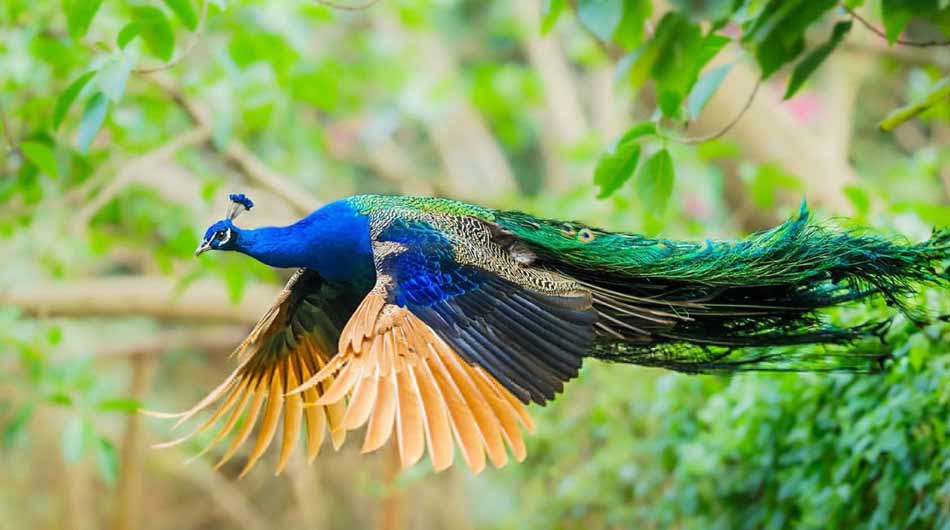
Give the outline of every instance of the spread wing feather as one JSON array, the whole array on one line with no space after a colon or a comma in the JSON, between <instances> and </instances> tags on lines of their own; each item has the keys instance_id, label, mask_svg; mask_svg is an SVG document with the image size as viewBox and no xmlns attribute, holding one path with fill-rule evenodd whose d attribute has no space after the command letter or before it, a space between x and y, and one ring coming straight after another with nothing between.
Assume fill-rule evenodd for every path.
<instances>
[{"instance_id":1,"label":"spread wing feather","mask_svg":"<svg viewBox=\"0 0 950 530\"><path fill-rule=\"evenodd\" d=\"M435 470L443 470L453 463L453 437L465 462L474 473L485 468L486 458L497 468L508 463L507 446L518 461L525 457L521 428L533 429L523 405L504 387L480 368L466 362L428 326L406 308L389 303L379 293L371 293L363 301L341 334L338 355L319 372L290 394L296 395L337 376L315 404L328 406L349 397L342 427L351 431L367 425L362 451L374 451L395 436L402 465L409 466L421 459L427 446Z\"/></svg>"},{"instance_id":2,"label":"spread wing feather","mask_svg":"<svg viewBox=\"0 0 950 530\"><path fill-rule=\"evenodd\" d=\"M338 401L319 406L311 406L335 381L332 375L303 393L285 397L286 393L321 370L331 359L340 330L364 293L346 285L329 284L313 271L301 269L290 280L273 304L234 353L239 361L237 368L216 388L189 410L175 414L152 413L157 416L178 418L176 426L217 404L209 418L190 433L176 440L156 445L163 448L176 445L212 428L224 419L211 441L195 458L202 455L229 436L241 424L215 467L220 467L231 459L250 438L256 426L257 432L252 448L241 473L246 474L271 445L279 430L282 437L277 466L278 473L284 468L298 440L301 429L306 433L308 460L312 462L317 455L328 428L333 448L338 449L345 439L344 417L345 403Z\"/></svg>"}]
</instances>

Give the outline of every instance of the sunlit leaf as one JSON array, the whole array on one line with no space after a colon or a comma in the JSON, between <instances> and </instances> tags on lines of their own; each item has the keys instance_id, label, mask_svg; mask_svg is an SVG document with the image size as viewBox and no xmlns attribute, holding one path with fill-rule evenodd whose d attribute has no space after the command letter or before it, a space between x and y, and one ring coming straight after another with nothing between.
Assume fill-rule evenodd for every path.
<instances>
[{"instance_id":1,"label":"sunlit leaf","mask_svg":"<svg viewBox=\"0 0 950 530\"><path fill-rule=\"evenodd\" d=\"M622 47L626 49L633 49L642 44L645 24L649 20L653 5L650 0L623 0L623 15L613 37L614 41Z\"/></svg>"},{"instance_id":2,"label":"sunlit leaf","mask_svg":"<svg viewBox=\"0 0 950 530\"><path fill-rule=\"evenodd\" d=\"M150 51L157 57L166 61L170 59L174 50L174 33L164 13L158 8L151 6L137 6L132 8L134 20L139 24L139 33L145 41Z\"/></svg>"},{"instance_id":3,"label":"sunlit leaf","mask_svg":"<svg viewBox=\"0 0 950 530\"><path fill-rule=\"evenodd\" d=\"M141 29L141 24L135 20L126 24L120 31L117 36L116 41L117 45L120 49L124 49L132 40L139 36Z\"/></svg>"},{"instance_id":4,"label":"sunlit leaf","mask_svg":"<svg viewBox=\"0 0 950 530\"><path fill-rule=\"evenodd\" d=\"M20 147L24 155L44 173L54 178L58 177L58 169L55 155L53 151L47 144L33 141L22 142Z\"/></svg>"},{"instance_id":5,"label":"sunlit leaf","mask_svg":"<svg viewBox=\"0 0 950 530\"><path fill-rule=\"evenodd\" d=\"M198 16L192 4L191 0L163 0L164 3L172 10L186 28L194 32L198 24ZM208 0L200 0L204 1Z\"/></svg>"},{"instance_id":6,"label":"sunlit leaf","mask_svg":"<svg viewBox=\"0 0 950 530\"><path fill-rule=\"evenodd\" d=\"M65 91L63 91L57 99L54 107L53 122L53 128L55 129L59 127L79 93L96 73L95 71L90 71L85 73L70 84Z\"/></svg>"},{"instance_id":7,"label":"sunlit leaf","mask_svg":"<svg viewBox=\"0 0 950 530\"><path fill-rule=\"evenodd\" d=\"M605 198L609 196L622 186L630 177L636 168L641 150L640 139L656 132L655 123L647 122L635 126L617 140L610 150L602 154L597 163L594 175L594 183L602 188L597 198Z\"/></svg>"},{"instance_id":8,"label":"sunlit leaf","mask_svg":"<svg viewBox=\"0 0 950 530\"><path fill-rule=\"evenodd\" d=\"M87 152L92 142L101 128L103 124L109 108L109 99L101 92L96 92L87 103L78 129L77 138L77 146L80 152Z\"/></svg>"},{"instance_id":9,"label":"sunlit leaf","mask_svg":"<svg viewBox=\"0 0 950 530\"><path fill-rule=\"evenodd\" d=\"M99 401L96 405L98 409L105 411L110 411L130 413L135 413L143 407L140 401L134 398L111 398Z\"/></svg>"},{"instance_id":10,"label":"sunlit leaf","mask_svg":"<svg viewBox=\"0 0 950 530\"><path fill-rule=\"evenodd\" d=\"M794 191L799 192L804 191L804 185L798 177L786 171L779 165L772 163L760 165L751 183L750 191L753 201L758 208L765 209L772 207L776 202L777 196L780 191Z\"/></svg>"},{"instance_id":11,"label":"sunlit leaf","mask_svg":"<svg viewBox=\"0 0 950 530\"><path fill-rule=\"evenodd\" d=\"M73 0L69 6L67 12L67 26L70 37L74 40L78 41L85 35L92 21L100 7L102 0Z\"/></svg>"},{"instance_id":12,"label":"sunlit leaf","mask_svg":"<svg viewBox=\"0 0 950 530\"><path fill-rule=\"evenodd\" d=\"M715 67L700 77L694 85L687 98L687 113L690 120L696 120L711 97L719 87L733 67L733 62Z\"/></svg>"},{"instance_id":13,"label":"sunlit leaf","mask_svg":"<svg viewBox=\"0 0 950 530\"><path fill-rule=\"evenodd\" d=\"M568 2L565 0L543 0L542 5L542 11L540 27L540 31L542 35L547 34L555 25Z\"/></svg>"},{"instance_id":14,"label":"sunlit leaf","mask_svg":"<svg viewBox=\"0 0 950 530\"><path fill-rule=\"evenodd\" d=\"M124 55L120 54L104 64L101 69L97 81L99 87L102 91L112 102L116 102L120 101L125 91L127 81L132 68L132 64Z\"/></svg>"},{"instance_id":15,"label":"sunlit leaf","mask_svg":"<svg viewBox=\"0 0 950 530\"><path fill-rule=\"evenodd\" d=\"M638 196L648 211L658 216L663 214L666 210L672 191L674 179L674 168L672 159L667 149L663 148L652 155L638 170L636 179Z\"/></svg>"},{"instance_id":16,"label":"sunlit leaf","mask_svg":"<svg viewBox=\"0 0 950 530\"><path fill-rule=\"evenodd\" d=\"M862 188L855 185L847 185L843 188L843 192L846 197L851 203L858 215L865 215L869 211L870 205L870 198L867 192Z\"/></svg>"}]
</instances>

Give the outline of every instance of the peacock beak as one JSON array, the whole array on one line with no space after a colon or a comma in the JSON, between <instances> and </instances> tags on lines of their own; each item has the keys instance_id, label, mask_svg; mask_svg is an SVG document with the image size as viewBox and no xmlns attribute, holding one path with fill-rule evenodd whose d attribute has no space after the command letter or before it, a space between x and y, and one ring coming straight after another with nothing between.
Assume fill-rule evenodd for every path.
<instances>
[{"instance_id":1,"label":"peacock beak","mask_svg":"<svg viewBox=\"0 0 950 530\"><path fill-rule=\"evenodd\" d=\"M203 240L197 248L194 253L195 257L199 256L203 253L211 249L211 243L207 240Z\"/></svg>"}]
</instances>

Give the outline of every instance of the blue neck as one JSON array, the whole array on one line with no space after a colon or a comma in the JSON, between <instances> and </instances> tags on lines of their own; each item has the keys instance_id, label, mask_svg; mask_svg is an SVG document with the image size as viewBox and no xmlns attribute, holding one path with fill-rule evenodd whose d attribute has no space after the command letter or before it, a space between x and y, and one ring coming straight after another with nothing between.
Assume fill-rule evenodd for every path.
<instances>
[{"instance_id":1,"label":"blue neck","mask_svg":"<svg viewBox=\"0 0 950 530\"><path fill-rule=\"evenodd\" d=\"M328 204L292 225L281 227L267 227L256 229L239 230L235 249L273 267L288 268L306 267L314 270L327 279L333 281L360 280L370 279L375 275L369 233L369 218L355 210L348 202L342 200Z\"/></svg>"}]
</instances>

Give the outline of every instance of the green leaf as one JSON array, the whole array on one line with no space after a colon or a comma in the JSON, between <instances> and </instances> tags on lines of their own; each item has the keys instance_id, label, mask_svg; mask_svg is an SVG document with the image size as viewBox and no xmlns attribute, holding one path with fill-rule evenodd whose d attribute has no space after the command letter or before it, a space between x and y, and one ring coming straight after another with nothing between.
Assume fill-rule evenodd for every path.
<instances>
[{"instance_id":1,"label":"green leaf","mask_svg":"<svg viewBox=\"0 0 950 530\"><path fill-rule=\"evenodd\" d=\"M941 79L922 97L918 100L906 106L897 109L893 111L883 120L877 125L880 129L886 132L892 131L898 126L930 108L942 102L948 102L950 99L950 75Z\"/></svg>"},{"instance_id":2,"label":"green leaf","mask_svg":"<svg viewBox=\"0 0 950 530\"><path fill-rule=\"evenodd\" d=\"M124 49L131 41L140 35L141 29L141 24L135 20L126 24L118 33L116 41L117 45L120 49Z\"/></svg>"},{"instance_id":3,"label":"green leaf","mask_svg":"<svg viewBox=\"0 0 950 530\"><path fill-rule=\"evenodd\" d=\"M124 55L120 54L118 56L107 62L101 68L98 78L98 86L109 99L114 102L119 102L125 90L127 81L132 69L132 63Z\"/></svg>"},{"instance_id":4,"label":"green leaf","mask_svg":"<svg viewBox=\"0 0 950 530\"><path fill-rule=\"evenodd\" d=\"M666 117L679 117L681 104L696 82L702 68L731 40L727 37L713 33L704 36L698 26L676 12L671 12L666 14L660 22L652 39L641 48L641 54L631 68L629 76L632 82L642 83L647 70L656 83L658 106Z\"/></svg>"},{"instance_id":5,"label":"green leaf","mask_svg":"<svg viewBox=\"0 0 950 530\"><path fill-rule=\"evenodd\" d=\"M667 149L663 148L652 155L639 169L636 177L637 191L640 199L646 207L648 212L659 217L665 212L672 192L674 177L674 168L672 159Z\"/></svg>"},{"instance_id":6,"label":"green leaf","mask_svg":"<svg viewBox=\"0 0 950 530\"><path fill-rule=\"evenodd\" d=\"M673 28L676 24L677 17L673 13L669 13L661 19L652 38L632 52L626 55L618 62L617 71L617 78L626 77L633 88L640 88L650 76L659 59L667 47L668 43L673 37L675 32Z\"/></svg>"},{"instance_id":7,"label":"green leaf","mask_svg":"<svg viewBox=\"0 0 950 530\"><path fill-rule=\"evenodd\" d=\"M852 26L852 21L848 20L836 24L833 29L832 35L828 41L814 50L803 59L796 66L791 76L784 98L786 100L792 97L812 74L833 51L848 33Z\"/></svg>"},{"instance_id":8,"label":"green leaf","mask_svg":"<svg viewBox=\"0 0 950 530\"><path fill-rule=\"evenodd\" d=\"M912 2L905 0L881 0L881 14L885 32L887 39L890 44L895 44L915 13L915 7Z\"/></svg>"},{"instance_id":9,"label":"green leaf","mask_svg":"<svg viewBox=\"0 0 950 530\"><path fill-rule=\"evenodd\" d=\"M641 148L639 141L644 136L655 134L656 130L655 124L651 122L646 122L634 126L615 142L611 149L601 155L596 166L594 176L594 183L602 188L597 198L602 199L608 197L623 185L630 177L636 168L640 156Z\"/></svg>"},{"instance_id":10,"label":"green leaf","mask_svg":"<svg viewBox=\"0 0 950 530\"><path fill-rule=\"evenodd\" d=\"M98 436L95 445L97 466L104 481L110 485L115 485L118 476L119 462L116 450L112 442L103 436Z\"/></svg>"},{"instance_id":11,"label":"green leaf","mask_svg":"<svg viewBox=\"0 0 950 530\"><path fill-rule=\"evenodd\" d=\"M755 56L762 72L763 78L768 78L784 65L796 58L805 48L805 32L808 27L837 5L837 0L769 0L761 12L748 26L743 36L743 42L754 48Z\"/></svg>"},{"instance_id":12,"label":"green leaf","mask_svg":"<svg viewBox=\"0 0 950 530\"><path fill-rule=\"evenodd\" d=\"M97 409L105 411L112 411L130 413L136 413L142 406L140 401L134 398L112 398L102 400L97 403Z\"/></svg>"},{"instance_id":13,"label":"green leaf","mask_svg":"<svg viewBox=\"0 0 950 530\"><path fill-rule=\"evenodd\" d=\"M868 213L870 206L870 198L867 192L863 189L855 185L846 185L843 189L843 193L853 206L857 214L862 216Z\"/></svg>"},{"instance_id":14,"label":"green leaf","mask_svg":"<svg viewBox=\"0 0 950 530\"><path fill-rule=\"evenodd\" d=\"M243 269L235 267L225 267L222 271L229 297L229 300L233 303L239 302L244 292L246 285L246 278Z\"/></svg>"},{"instance_id":15,"label":"green leaf","mask_svg":"<svg viewBox=\"0 0 950 530\"><path fill-rule=\"evenodd\" d=\"M197 27L198 23L198 16L190 0L163 0L166 5L172 10L186 28L193 32Z\"/></svg>"},{"instance_id":16,"label":"green leaf","mask_svg":"<svg viewBox=\"0 0 950 530\"><path fill-rule=\"evenodd\" d=\"M577 13L580 22L600 40L606 42L610 41L618 27L623 16L623 3L616 0L578 0Z\"/></svg>"},{"instance_id":17,"label":"green leaf","mask_svg":"<svg viewBox=\"0 0 950 530\"><path fill-rule=\"evenodd\" d=\"M687 98L687 112L689 120L696 120L707 103L726 77L733 67L734 63L730 63L715 67L703 75L694 85Z\"/></svg>"},{"instance_id":18,"label":"green leaf","mask_svg":"<svg viewBox=\"0 0 950 530\"><path fill-rule=\"evenodd\" d=\"M541 34L544 35L550 32L550 31L555 25L566 5L566 0L544 0L542 4L542 9L540 29Z\"/></svg>"},{"instance_id":19,"label":"green leaf","mask_svg":"<svg viewBox=\"0 0 950 530\"><path fill-rule=\"evenodd\" d=\"M732 14L737 6L733 0L670 0L672 6L695 21L720 20L725 18Z\"/></svg>"},{"instance_id":20,"label":"green leaf","mask_svg":"<svg viewBox=\"0 0 950 530\"><path fill-rule=\"evenodd\" d=\"M101 92L96 92L88 101L84 110L79 126L77 134L77 146L80 152L85 153L87 152L93 140L101 128L103 124L109 108L109 99Z\"/></svg>"},{"instance_id":21,"label":"green leaf","mask_svg":"<svg viewBox=\"0 0 950 530\"><path fill-rule=\"evenodd\" d=\"M17 440L23 432L32 415L33 409L33 404L29 403L19 408L6 423L3 428L2 441L5 448L11 447Z\"/></svg>"},{"instance_id":22,"label":"green leaf","mask_svg":"<svg viewBox=\"0 0 950 530\"><path fill-rule=\"evenodd\" d=\"M61 437L61 449L63 457L66 462L71 463L78 461L84 451L86 438L85 425L81 417L77 416L73 416L68 419Z\"/></svg>"},{"instance_id":23,"label":"green leaf","mask_svg":"<svg viewBox=\"0 0 950 530\"><path fill-rule=\"evenodd\" d=\"M754 204L761 209L771 208L775 204L777 195L780 190L804 191L804 185L798 177L789 173L776 164L768 163L760 166L752 181L750 191Z\"/></svg>"},{"instance_id":24,"label":"green leaf","mask_svg":"<svg viewBox=\"0 0 950 530\"><path fill-rule=\"evenodd\" d=\"M67 24L68 32L71 38L76 41L80 40L86 33L103 0L74 0L69 6L67 12Z\"/></svg>"},{"instance_id":25,"label":"green leaf","mask_svg":"<svg viewBox=\"0 0 950 530\"><path fill-rule=\"evenodd\" d=\"M27 159L31 161L38 169L47 175L54 178L58 177L58 170L55 155L52 149L47 145L43 143L34 141L27 141L20 144L21 150Z\"/></svg>"},{"instance_id":26,"label":"green leaf","mask_svg":"<svg viewBox=\"0 0 950 530\"><path fill-rule=\"evenodd\" d=\"M150 6L137 6L132 8L133 18L140 26L140 34L145 41L150 51L158 58L166 61L170 59L174 50L174 33L164 13L158 8Z\"/></svg>"},{"instance_id":27,"label":"green leaf","mask_svg":"<svg viewBox=\"0 0 950 530\"><path fill-rule=\"evenodd\" d=\"M68 111L80 92L88 82L96 73L95 71L89 71L82 75L71 83L63 93L58 97L54 107L53 124L54 131L60 126Z\"/></svg>"},{"instance_id":28,"label":"green leaf","mask_svg":"<svg viewBox=\"0 0 950 530\"><path fill-rule=\"evenodd\" d=\"M59 391L61 392L55 392L46 396L46 399L49 403L65 407L72 406L73 402L72 398L69 394Z\"/></svg>"},{"instance_id":29,"label":"green leaf","mask_svg":"<svg viewBox=\"0 0 950 530\"><path fill-rule=\"evenodd\" d=\"M55 346L59 344L62 340L62 327L55 325L49 328L47 332L47 341L51 346Z\"/></svg>"},{"instance_id":30,"label":"green leaf","mask_svg":"<svg viewBox=\"0 0 950 530\"><path fill-rule=\"evenodd\" d=\"M642 44L644 29L646 22L649 18L652 11L652 3L648 0L623 0L623 15L613 36L615 42L622 47L626 49L634 49Z\"/></svg>"}]
</instances>

